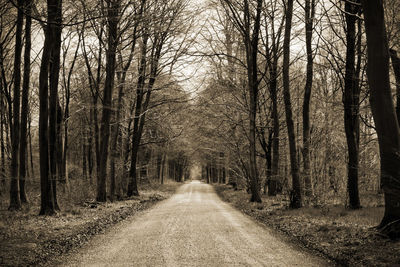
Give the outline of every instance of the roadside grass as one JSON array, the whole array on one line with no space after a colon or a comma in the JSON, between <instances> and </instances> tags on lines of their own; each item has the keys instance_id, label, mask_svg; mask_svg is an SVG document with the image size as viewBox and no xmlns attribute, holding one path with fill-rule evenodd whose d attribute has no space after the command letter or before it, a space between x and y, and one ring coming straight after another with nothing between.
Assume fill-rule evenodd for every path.
<instances>
[{"instance_id":1,"label":"roadside grass","mask_svg":"<svg viewBox=\"0 0 400 267\"><path fill-rule=\"evenodd\" d=\"M23 211L13 212L8 212L8 194L3 194L0 198L0 266L21 266L40 265L57 256L65 253L84 244L94 235L101 233L111 226L141 211L149 208L158 202L167 198L172 195L180 184L170 181L161 186L156 182L140 186L140 196L125 199L119 201L100 203L94 201L93 187L88 183L77 184L71 180L71 191L67 192L60 185L58 198L61 210L54 216L39 216L40 195L38 193L38 189L33 186L27 186L28 192L29 204L23 206Z\"/></svg>"},{"instance_id":2,"label":"roadside grass","mask_svg":"<svg viewBox=\"0 0 400 267\"><path fill-rule=\"evenodd\" d=\"M390 240L380 235L374 227L378 225L383 215L382 198L367 195L367 202L363 202L363 208L358 210L348 210L343 205L327 204L316 207L305 207L295 210L287 209L288 203L286 197L282 196L271 197L263 196L262 203L249 203L249 194L242 190L235 191L228 185L215 185L216 190L221 199L227 202L244 213L269 227L282 233L289 238L289 240L333 261L337 264L343 266L400 266L400 242Z\"/></svg>"}]
</instances>

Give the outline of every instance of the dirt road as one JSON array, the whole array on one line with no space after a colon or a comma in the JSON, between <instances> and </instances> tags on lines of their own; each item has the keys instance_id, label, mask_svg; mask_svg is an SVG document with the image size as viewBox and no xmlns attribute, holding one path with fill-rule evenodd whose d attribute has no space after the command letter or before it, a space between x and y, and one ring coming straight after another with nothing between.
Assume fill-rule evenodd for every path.
<instances>
[{"instance_id":1,"label":"dirt road","mask_svg":"<svg viewBox=\"0 0 400 267\"><path fill-rule=\"evenodd\" d=\"M324 261L283 242L268 230L255 222L219 199L211 186L197 181L193 181L180 187L174 196L142 214L122 223L106 234L97 237L76 254L70 256L63 260L65 266L327 266Z\"/></svg>"}]
</instances>

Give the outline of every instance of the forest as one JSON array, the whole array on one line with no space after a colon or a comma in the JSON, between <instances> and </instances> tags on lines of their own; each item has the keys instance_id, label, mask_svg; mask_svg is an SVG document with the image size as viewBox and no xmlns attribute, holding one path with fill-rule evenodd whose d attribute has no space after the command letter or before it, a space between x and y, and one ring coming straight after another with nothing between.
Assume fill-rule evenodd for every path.
<instances>
[{"instance_id":1,"label":"forest","mask_svg":"<svg viewBox=\"0 0 400 267\"><path fill-rule=\"evenodd\" d=\"M85 202L97 205L137 198L149 187L200 179L209 184L228 184L236 191L246 191L247 202L262 203L266 198L277 200L293 210L309 207L341 206L350 211L374 207L382 207L382 215L375 229L380 235L394 239L400 238L400 41L400 2L396 0L206 0L77 0L0 0L0 195L2 215L13 216L26 213L58 216L70 206Z\"/></svg>"}]
</instances>

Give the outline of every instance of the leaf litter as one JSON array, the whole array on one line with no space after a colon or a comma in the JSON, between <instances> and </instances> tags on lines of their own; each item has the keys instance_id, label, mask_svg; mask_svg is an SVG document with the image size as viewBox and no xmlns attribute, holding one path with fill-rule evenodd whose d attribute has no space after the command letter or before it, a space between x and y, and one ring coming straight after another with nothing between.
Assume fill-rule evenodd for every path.
<instances>
[{"instance_id":1,"label":"leaf litter","mask_svg":"<svg viewBox=\"0 0 400 267\"><path fill-rule=\"evenodd\" d=\"M167 185L143 189L140 196L127 199L121 201L101 203L89 200L78 204L71 205L67 208L53 216L38 216L39 210L39 206L32 207L25 207L21 212L9 212L4 206L0 211L0 266L21 266L44 265L49 261L72 250L80 247L88 241L93 236L104 232L111 226L126 219L140 211L150 208L159 201L166 199L174 193L179 184L172 183Z\"/></svg>"},{"instance_id":2,"label":"leaf litter","mask_svg":"<svg viewBox=\"0 0 400 267\"><path fill-rule=\"evenodd\" d=\"M287 209L288 204L286 199L282 196L273 197L263 196L263 203L249 203L249 194L242 190L235 191L227 185L216 185L215 188L218 194L222 199L249 216L271 228L285 235L290 241L303 247L310 251L326 258L341 266L400 266L400 242L391 240L379 234L375 228L384 212L384 207L366 207L362 209L351 211L339 205L328 205L316 208L306 207L296 210Z\"/></svg>"}]
</instances>

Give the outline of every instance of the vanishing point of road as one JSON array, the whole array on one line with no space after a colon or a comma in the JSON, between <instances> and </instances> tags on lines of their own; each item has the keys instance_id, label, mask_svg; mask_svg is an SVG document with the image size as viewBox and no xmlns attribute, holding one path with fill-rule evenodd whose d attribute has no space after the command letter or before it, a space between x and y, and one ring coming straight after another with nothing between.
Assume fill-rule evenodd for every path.
<instances>
[{"instance_id":1,"label":"vanishing point of road","mask_svg":"<svg viewBox=\"0 0 400 267\"><path fill-rule=\"evenodd\" d=\"M152 208L119 224L105 234L97 236L76 254L68 256L64 261L65 266L188 266L328 266L325 261L284 242L271 231L241 213L222 201L215 193L212 186L196 181L182 185L170 199L163 201Z\"/></svg>"}]
</instances>

